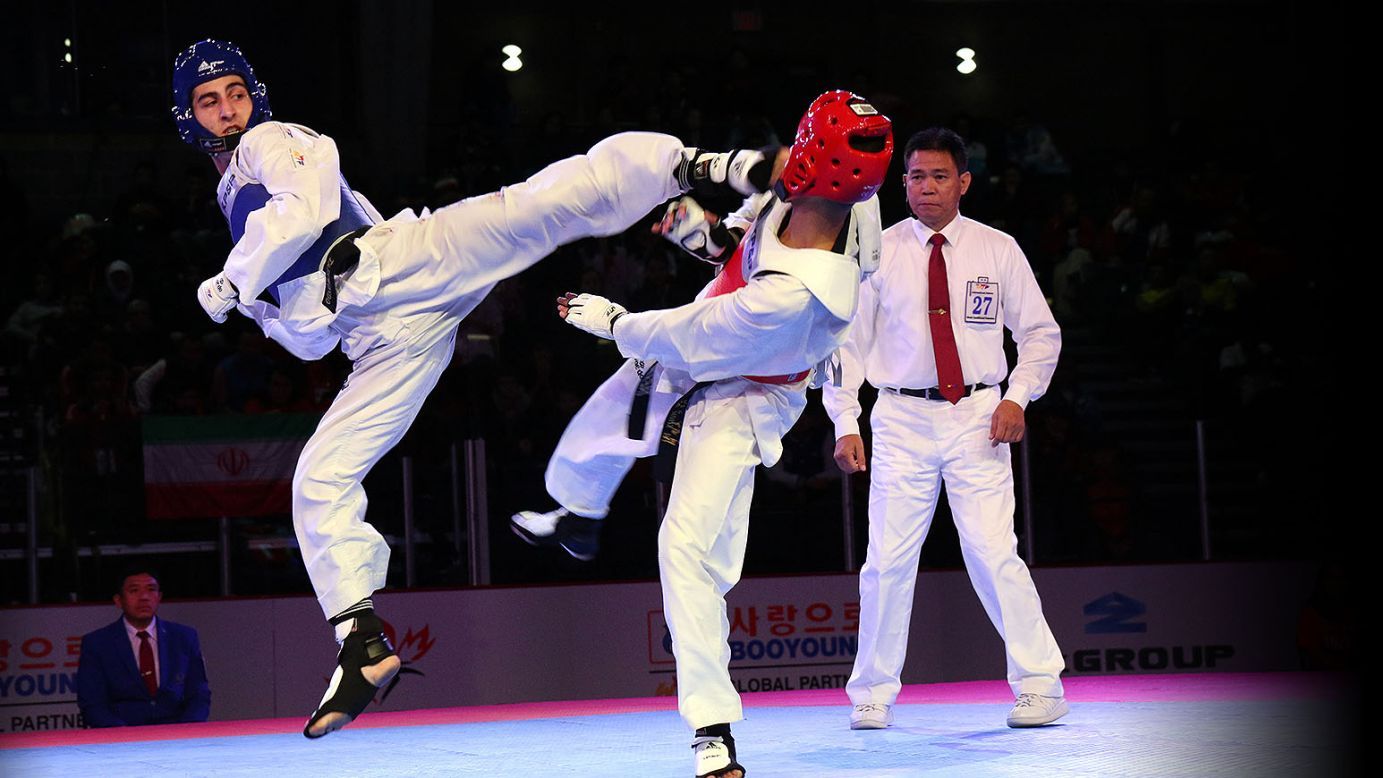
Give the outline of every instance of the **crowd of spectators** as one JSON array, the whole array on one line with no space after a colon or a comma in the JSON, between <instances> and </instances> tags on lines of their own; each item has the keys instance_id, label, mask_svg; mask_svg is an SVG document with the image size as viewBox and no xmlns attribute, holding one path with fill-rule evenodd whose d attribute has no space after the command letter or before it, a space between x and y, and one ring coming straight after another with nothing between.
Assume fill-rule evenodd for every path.
<instances>
[{"instance_id":1,"label":"crowd of spectators","mask_svg":"<svg viewBox=\"0 0 1383 778\"><path fill-rule=\"evenodd\" d=\"M1052 391L1029 411L1033 491L1039 509L1040 561L1092 561L1186 556L1191 535L1169 540L1152 529L1158 518L1139 514L1148 488L1123 437L1109 432L1110 385L1152 384L1180 402L1183 417L1220 419L1275 452L1270 434L1241 420L1264 414L1317 356L1283 310L1309 284L1285 228L1239 160L1181 152L1193 143L1172 133L1155 156L1110 159L1072 147L1032 115L951 119L969 141L973 182L961 210L1018 238L1065 332L1066 349ZM155 537L161 530L143 519L140 422L142 414L249 414L321 412L351 367L340 353L305 365L265 338L243 317L214 327L192 299L198 283L218 271L232 242L214 200L215 171L189 153L176 181L149 160L130 170L128 189L110 202L96 202L24 249L24 261L11 263L13 285L0 292L0 360L15 373L11 402L42 410L42 445L29 452L48 474L55 499L49 530L74 544L108 536ZM711 275L710 267L678 254L649 233L647 221L618 236L574 244L498 287L463 324L454 362L399 451L442 463L453 441L481 436L487 443L496 581L649 575L653 569L652 485L637 470L608 535L628 537L593 566L580 568L514 547L501 523L513 510L541 506L542 467L566 421L620 359L613 348L558 325L551 300L562 291L596 291L639 311L688 302ZM574 126L559 112L514 124L519 144L464 121L445 142L432 178L403 191L367 192L387 215L402 207L437 208L513 181L607 133L628 127L668 130L709 146L759 145L779 139L764 116L717 114L673 84L655 100L621 102L646 107L638 118L598 109L586 126ZM784 461L762 480L748 565L760 572L840 569L839 482L830 459L831 426L815 403L788 441ZM0 202L8 219L26 217L25 195L0 163ZM901 187L885 188L885 216L903 217ZM1093 360L1107 362L1104 382L1089 379L1083 368ZM437 494L438 527L450 526L448 497ZM1265 482L1278 474L1268 462L1248 477ZM944 563L953 557L935 540L927 552Z\"/></svg>"}]
</instances>

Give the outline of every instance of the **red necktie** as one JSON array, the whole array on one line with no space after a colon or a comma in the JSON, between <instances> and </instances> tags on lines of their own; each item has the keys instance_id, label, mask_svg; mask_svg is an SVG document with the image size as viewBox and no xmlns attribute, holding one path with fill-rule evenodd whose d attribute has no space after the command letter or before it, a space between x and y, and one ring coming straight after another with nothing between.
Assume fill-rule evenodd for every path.
<instances>
[{"instance_id":1,"label":"red necktie","mask_svg":"<svg viewBox=\"0 0 1383 778\"><path fill-rule=\"evenodd\" d=\"M135 635L140 639L139 656L139 666L140 674L146 686L151 697L157 695L158 681L156 676L154 655L149 639L149 632L141 630Z\"/></svg>"},{"instance_id":2,"label":"red necktie","mask_svg":"<svg viewBox=\"0 0 1383 778\"><path fill-rule=\"evenodd\" d=\"M940 393L952 404L956 404L964 395L963 375L951 322L948 280L942 250L945 237L936 232L928 241L932 246L928 271L928 317L932 339Z\"/></svg>"}]
</instances>

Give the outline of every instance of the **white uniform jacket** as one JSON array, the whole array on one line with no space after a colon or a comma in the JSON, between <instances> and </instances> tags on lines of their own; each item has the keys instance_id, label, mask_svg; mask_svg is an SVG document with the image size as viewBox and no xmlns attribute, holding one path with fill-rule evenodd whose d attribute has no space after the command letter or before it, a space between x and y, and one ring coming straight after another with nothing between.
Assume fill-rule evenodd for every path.
<instances>
[{"instance_id":1,"label":"white uniform jacket","mask_svg":"<svg viewBox=\"0 0 1383 778\"><path fill-rule=\"evenodd\" d=\"M763 384L738 377L748 375L786 375L814 369L842 344L858 303L860 264L857 258L823 250L786 248L779 240L778 231L791 206L769 197L754 202L761 210L745 240L744 269L747 285L729 294L706 298L704 289L696 301L677 308L628 314L620 319L615 329L616 342L623 355L658 364L673 375L684 374L692 381L718 381L704 391L719 395L742 394L750 398L753 426L764 464L771 467L782 454L781 438L798 418L805 403L804 384ZM878 231L877 216L855 220L857 229ZM865 215L878 213L876 199L856 208ZM879 243L853 238L851 248ZM686 384L687 380L671 380L674 390ZM690 414L685 423L696 423Z\"/></svg>"},{"instance_id":2,"label":"white uniform jacket","mask_svg":"<svg viewBox=\"0 0 1383 778\"><path fill-rule=\"evenodd\" d=\"M376 209L343 180L336 144L330 138L298 125L269 121L246 131L217 187L218 204L228 221L234 243L223 270L239 292L241 312L255 320L268 335L301 359L319 359L337 346L341 335L332 327L337 315L321 304L326 280L320 269L327 249L346 233L384 221ZM367 298L378 284L378 262L371 268L357 268L352 291L341 290L341 304ZM266 291L272 301L258 299Z\"/></svg>"}]
</instances>

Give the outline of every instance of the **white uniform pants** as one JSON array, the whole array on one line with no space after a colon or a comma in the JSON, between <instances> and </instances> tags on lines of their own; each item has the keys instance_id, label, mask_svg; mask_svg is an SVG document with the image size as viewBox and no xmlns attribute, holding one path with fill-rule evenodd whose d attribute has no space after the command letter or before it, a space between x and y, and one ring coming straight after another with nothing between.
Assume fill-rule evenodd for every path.
<instances>
[{"instance_id":1,"label":"white uniform pants","mask_svg":"<svg viewBox=\"0 0 1383 778\"><path fill-rule=\"evenodd\" d=\"M670 408L695 383L686 373L656 367L656 380L650 393L648 412L640 440L628 438L628 421L632 400L639 381L635 360L629 360L598 388L568 424L549 462L545 475L546 488L557 503L576 515L599 519L605 518L614 494L635 460L656 453L661 431Z\"/></svg>"},{"instance_id":2,"label":"white uniform pants","mask_svg":"<svg viewBox=\"0 0 1383 778\"><path fill-rule=\"evenodd\" d=\"M586 237L621 232L662 202L681 193L673 176L683 146L675 137L645 133L626 133L603 140L586 154L554 163L524 182L491 194L457 203L422 219L390 221L376 227L361 239L362 263L367 252L378 258L379 287L361 303L343 310L337 322L349 353L356 357L353 373L302 452L294 478L293 521L304 560L324 614L329 618L385 585L389 550L381 535L365 522L366 498L360 483L373 465L402 438L449 361L458 324L497 282L521 272L562 244Z\"/></svg>"},{"instance_id":3,"label":"white uniform pants","mask_svg":"<svg viewBox=\"0 0 1383 778\"><path fill-rule=\"evenodd\" d=\"M744 559L755 470L761 459L752 419L755 387L740 380L705 387L687 408L677 454L676 471L658 538L659 565L665 616L671 634L678 684L679 712L692 729L743 719L740 699L729 675L729 624L724 596L739 580ZM638 378L630 361L602 385L570 423L548 466L547 490L560 504L579 515L604 518L612 495L636 458L654 454L668 406L695 382L677 371L665 371L652 397L644 442L626 438L629 401ZM680 391L670 391L666 376Z\"/></svg>"},{"instance_id":4,"label":"white uniform pants","mask_svg":"<svg viewBox=\"0 0 1383 778\"><path fill-rule=\"evenodd\" d=\"M900 690L921 548L933 518L940 487L944 480L969 577L994 627L1005 642L1008 680L1014 694L1031 693L1061 697L1064 660L1042 613L1040 600L1027 568L1018 555L1014 524L1014 497L1009 444L990 445L988 438L992 414L1000 399L999 389L990 387L954 404L881 391L871 416L873 441L867 560L860 574L860 628L858 654L846 689L853 704L893 704Z\"/></svg>"},{"instance_id":5,"label":"white uniform pants","mask_svg":"<svg viewBox=\"0 0 1383 778\"><path fill-rule=\"evenodd\" d=\"M674 481L658 539L659 564L665 616L671 634L678 686L679 713L691 729L743 719L741 700L729 676L729 623L724 595L739 581L744 560L755 469L761 460L752 425L748 399L740 394L720 398L717 385L709 388L689 407L682 433Z\"/></svg>"}]
</instances>

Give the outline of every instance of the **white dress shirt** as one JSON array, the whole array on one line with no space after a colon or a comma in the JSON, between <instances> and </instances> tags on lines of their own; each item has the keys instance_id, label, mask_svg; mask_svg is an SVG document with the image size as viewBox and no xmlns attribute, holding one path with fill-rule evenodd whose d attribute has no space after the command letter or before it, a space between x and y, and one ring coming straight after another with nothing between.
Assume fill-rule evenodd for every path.
<instances>
[{"instance_id":1,"label":"white dress shirt","mask_svg":"<svg viewBox=\"0 0 1383 778\"><path fill-rule=\"evenodd\" d=\"M946 264L952 325L965 383L997 385L1008 375L1009 387L1004 397L1024 408L1048 389L1060 352L1060 331L1024 254L1010 235L959 215L939 232L946 238L941 251ZM827 384L822 399L835 424L837 438L860 432L858 390L864 379L879 389L924 389L939 386L928 316L928 267L932 248L928 243L934 232L919 220L909 218L884 230L880 270L862 281L858 310L845 345L841 348L842 378L840 387ZM1004 349L1003 326L1011 330L1018 347L1018 363L1010 376Z\"/></svg>"}]
</instances>

